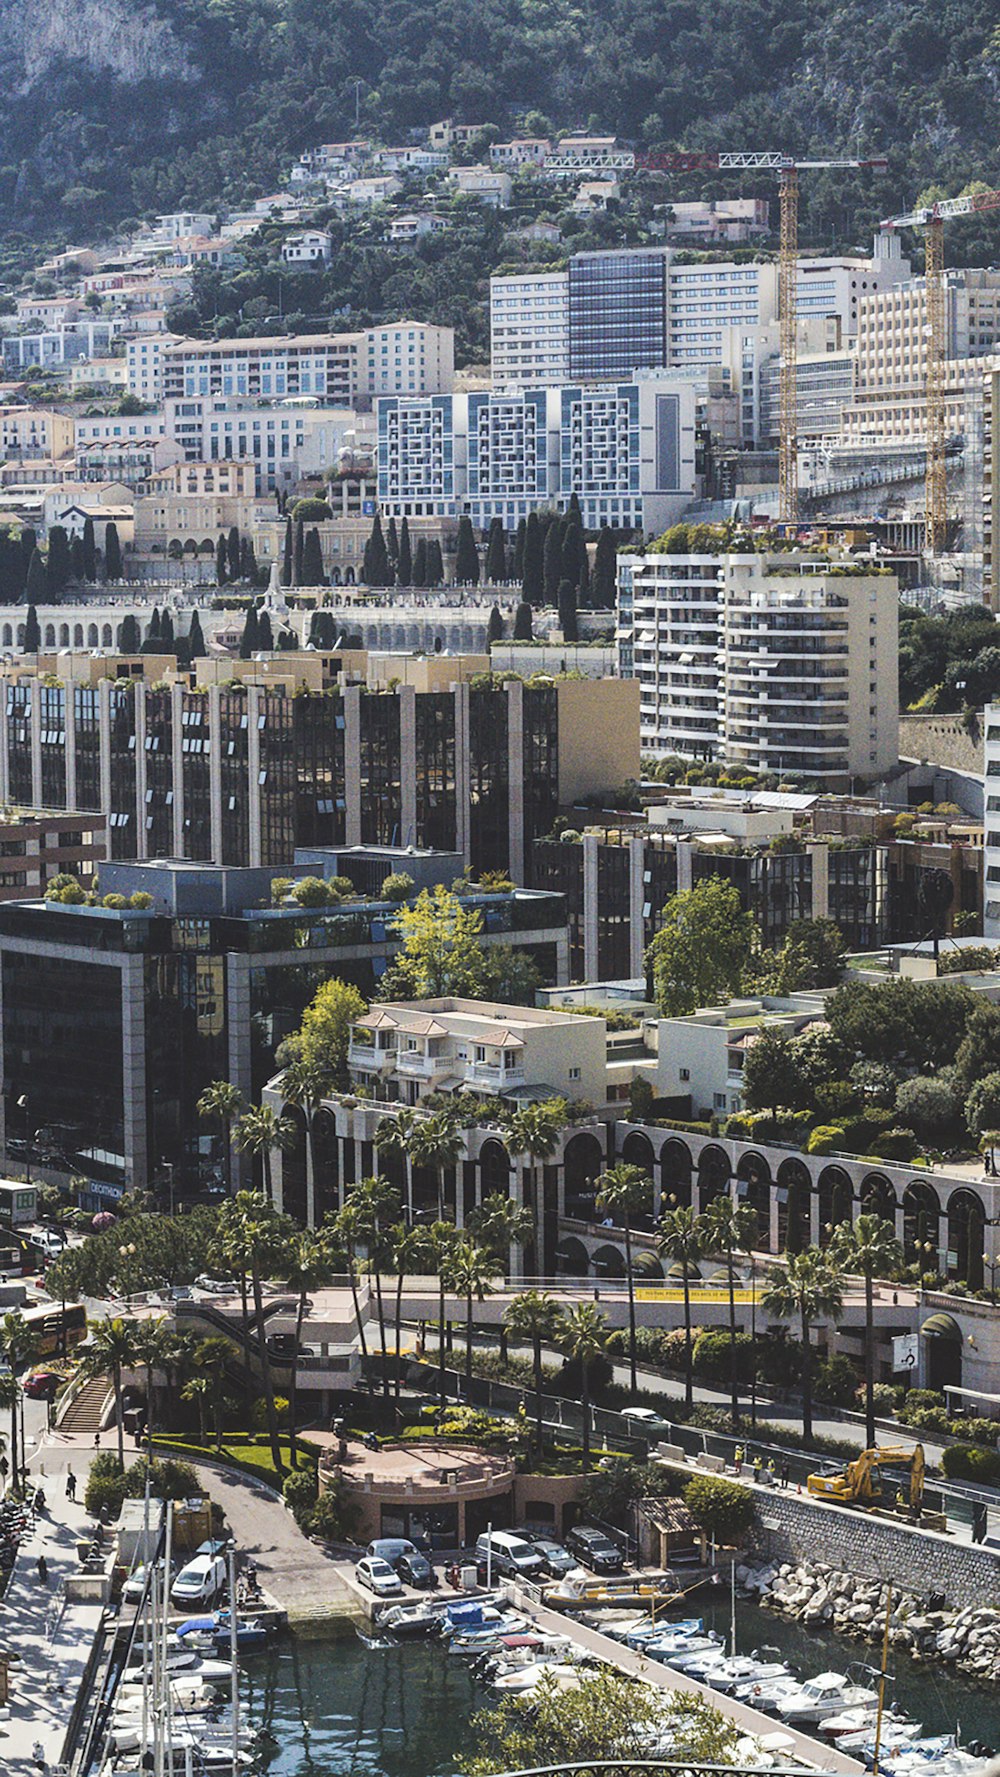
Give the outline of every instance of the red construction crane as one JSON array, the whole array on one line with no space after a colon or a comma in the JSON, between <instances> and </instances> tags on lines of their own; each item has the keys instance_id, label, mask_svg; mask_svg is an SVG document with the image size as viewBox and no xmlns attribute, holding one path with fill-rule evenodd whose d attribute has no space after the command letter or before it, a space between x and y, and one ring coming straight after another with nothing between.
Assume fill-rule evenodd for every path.
<instances>
[{"instance_id":1,"label":"red construction crane","mask_svg":"<svg viewBox=\"0 0 1000 1777\"><path fill-rule=\"evenodd\" d=\"M925 383L926 397L925 548L930 555L937 556L945 547L947 524L946 438L947 428L943 367L946 357L944 267L944 223L953 218L1000 208L1000 191L988 190L935 203L881 222L882 230L894 232L908 227L925 231L925 294L928 336L927 363Z\"/></svg>"},{"instance_id":2,"label":"red construction crane","mask_svg":"<svg viewBox=\"0 0 1000 1777\"><path fill-rule=\"evenodd\" d=\"M743 152L713 151L679 151L635 156L636 169L655 172L716 171L774 171L779 175L780 215L779 296L780 358L779 381L779 509L782 520L794 523L798 515L796 386L797 382L797 342L796 319L798 240L798 173L811 170L884 170L888 162L883 158L798 159L780 151Z\"/></svg>"}]
</instances>

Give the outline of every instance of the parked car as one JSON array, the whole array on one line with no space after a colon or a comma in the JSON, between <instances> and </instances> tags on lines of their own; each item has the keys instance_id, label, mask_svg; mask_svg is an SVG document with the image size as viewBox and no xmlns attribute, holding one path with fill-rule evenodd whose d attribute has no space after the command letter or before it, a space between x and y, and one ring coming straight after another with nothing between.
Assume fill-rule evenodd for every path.
<instances>
[{"instance_id":1,"label":"parked car","mask_svg":"<svg viewBox=\"0 0 1000 1777\"><path fill-rule=\"evenodd\" d=\"M484 1577L489 1569L491 1577L498 1576L536 1580L544 1576L544 1565L541 1555L523 1536L506 1530L482 1533L476 1543L476 1555L477 1569Z\"/></svg>"},{"instance_id":2,"label":"parked car","mask_svg":"<svg viewBox=\"0 0 1000 1777\"><path fill-rule=\"evenodd\" d=\"M355 1570L355 1576L359 1584L370 1590L378 1597L399 1596L403 1591L403 1585L398 1575L386 1561L380 1558L366 1556L357 1563Z\"/></svg>"},{"instance_id":3,"label":"parked car","mask_svg":"<svg viewBox=\"0 0 1000 1777\"><path fill-rule=\"evenodd\" d=\"M674 1433L674 1426L653 1409L646 1407L638 1406L621 1409L620 1418L627 1423L628 1431L635 1431L638 1435L654 1439L670 1439Z\"/></svg>"},{"instance_id":4,"label":"parked car","mask_svg":"<svg viewBox=\"0 0 1000 1777\"><path fill-rule=\"evenodd\" d=\"M536 1533L526 1533L526 1537L541 1557L548 1576L559 1579L563 1577L579 1564L576 1560L562 1544L542 1534Z\"/></svg>"},{"instance_id":5,"label":"parked car","mask_svg":"<svg viewBox=\"0 0 1000 1777\"><path fill-rule=\"evenodd\" d=\"M238 1287L235 1280L215 1278L205 1273L195 1278L195 1288L209 1294L228 1295L238 1293Z\"/></svg>"},{"instance_id":6,"label":"parked car","mask_svg":"<svg viewBox=\"0 0 1000 1777\"><path fill-rule=\"evenodd\" d=\"M585 1566L597 1573L617 1573L623 1569L624 1557L621 1547L604 1532L595 1527L587 1525L578 1525L569 1531L565 1538L565 1549Z\"/></svg>"},{"instance_id":7,"label":"parked car","mask_svg":"<svg viewBox=\"0 0 1000 1777\"><path fill-rule=\"evenodd\" d=\"M180 1571L171 1588L171 1603L184 1608L213 1602L226 1582L226 1561L221 1555L199 1554Z\"/></svg>"},{"instance_id":8,"label":"parked car","mask_svg":"<svg viewBox=\"0 0 1000 1777\"><path fill-rule=\"evenodd\" d=\"M121 1596L123 1602L135 1604L141 1601L147 1582L148 1566L144 1564L136 1567L123 1584ZM162 1560L157 1564L162 1577L163 1565Z\"/></svg>"},{"instance_id":9,"label":"parked car","mask_svg":"<svg viewBox=\"0 0 1000 1777\"><path fill-rule=\"evenodd\" d=\"M396 1572L405 1583L417 1588L431 1587L436 1584L436 1573L427 1556L417 1549L413 1549L400 1556L394 1564Z\"/></svg>"},{"instance_id":10,"label":"parked car","mask_svg":"<svg viewBox=\"0 0 1000 1777\"><path fill-rule=\"evenodd\" d=\"M23 1385L23 1391L27 1398L52 1400L60 1385L65 1379L60 1373L50 1370L37 1370L28 1375Z\"/></svg>"}]
</instances>

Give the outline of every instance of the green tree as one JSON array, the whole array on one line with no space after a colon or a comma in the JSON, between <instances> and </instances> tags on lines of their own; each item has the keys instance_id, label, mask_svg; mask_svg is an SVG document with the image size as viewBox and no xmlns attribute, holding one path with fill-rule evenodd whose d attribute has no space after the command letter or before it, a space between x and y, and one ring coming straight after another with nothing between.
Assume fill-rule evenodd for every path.
<instances>
[{"instance_id":1,"label":"green tree","mask_svg":"<svg viewBox=\"0 0 1000 1777\"><path fill-rule=\"evenodd\" d=\"M902 1250L891 1223L876 1214L860 1214L854 1224L841 1223L834 1230L828 1251L832 1262L844 1272L863 1275L865 1290L865 1351L866 1441L868 1448L875 1445L875 1398L873 1281L875 1277L890 1278L902 1264Z\"/></svg>"},{"instance_id":2,"label":"green tree","mask_svg":"<svg viewBox=\"0 0 1000 1777\"><path fill-rule=\"evenodd\" d=\"M531 511L526 521L523 550L522 579L522 602L529 607L540 607L544 600L543 537L537 514Z\"/></svg>"},{"instance_id":3,"label":"green tree","mask_svg":"<svg viewBox=\"0 0 1000 1777\"><path fill-rule=\"evenodd\" d=\"M795 920L790 923L786 934L785 945L794 949L804 961L799 984L802 989L832 988L840 981L843 971L845 952L844 939L837 925L831 919L822 918Z\"/></svg>"},{"instance_id":4,"label":"green tree","mask_svg":"<svg viewBox=\"0 0 1000 1777\"><path fill-rule=\"evenodd\" d=\"M252 1287L257 1354L264 1390L265 1413L272 1460L276 1471L281 1474L284 1468L280 1441L263 1299L263 1278L280 1266L294 1232L293 1225L287 1217L278 1214L268 1197L256 1192L241 1191L227 1201L220 1212L220 1235L236 1258L242 1271L249 1275Z\"/></svg>"},{"instance_id":5,"label":"green tree","mask_svg":"<svg viewBox=\"0 0 1000 1777\"><path fill-rule=\"evenodd\" d=\"M245 1111L239 1118L235 1126L233 1137L237 1150L260 1159L264 1194L267 1203L273 1203L273 1189L271 1156L274 1151L288 1151L295 1146L296 1134L294 1125L289 1118L279 1116L268 1106L257 1106Z\"/></svg>"},{"instance_id":6,"label":"green tree","mask_svg":"<svg viewBox=\"0 0 1000 1777\"><path fill-rule=\"evenodd\" d=\"M256 605L252 603L247 610L240 642L239 655L241 659L251 659L259 648L259 623Z\"/></svg>"},{"instance_id":7,"label":"green tree","mask_svg":"<svg viewBox=\"0 0 1000 1777\"><path fill-rule=\"evenodd\" d=\"M566 1358L577 1363L581 1373L581 1401L583 1416L582 1447L582 1466L585 1473L589 1470L591 1442L590 1386L592 1366L607 1351L607 1324L605 1316L590 1303L574 1303L564 1314L559 1343Z\"/></svg>"},{"instance_id":8,"label":"green tree","mask_svg":"<svg viewBox=\"0 0 1000 1777\"><path fill-rule=\"evenodd\" d=\"M971 1133L979 1139L1000 1128L1000 1071L993 1071L974 1084L965 1101L965 1118Z\"/></svg>"},{"instance_id":9,"label":"green tree","mask_svg":"<svg viewBox=\"0 0 1000 1777\"><path fill-rule=\"evenodd\" d=\"M463 1236L456 1241L447 1259L447 1275L449 1286L464 1299L466 1311L465 1324L465 1375L466 1401L471 1399L473 1341L473 1301L483 1302L492 1292L492 1281L496 1274L496 1260L486 1248Z\"/></svg>"},{"instance_id":10,"label":"green tree","mask_svg":"<svg viewBox=\"0 0 1000 1777\"><path fill-rule=\"evenodd\" d=\"M827 1019L833 1033L855 1059L877 1061L908 1070L928 1071L957 1062L965 1034L977 1010L975 996L964 986L942 982L919 982L897 976L873 988L853 981L839 987L826 1004Z\"/></svg>"},{"instance_id":11,"label":"green tree","mask_svg":"<svg viewBox=\"0 0 1000 1777\"><path fill-rule=\"evenodd\" d=\"M579 636L576 600L576 592L570 579L562 578L559 584L557 599L559 622L564 642L575 643Z\"/></svg>"},{"instance_id":12,"label":"green tree","mask_svg":"<svg viewBox=\"0 0 1000 1777\"><path fill-rule=\"evenodd\" d=\"M368 1348L358 1286L358 1253L364 1241L364 1233L359 1206L347 1200L339 1211L330 1214L324 1219L323 1232L328 1244L345 1253L348 1278L359 1341L363 1373L368 1367Z\"/></svg>"},{"instance_id":13,"label":"green tree","mask_svg":"<svg viewBox=\"0 0 1000 1777\"><path fill-rule=\"evenodd\" d=\"M168 1339L172 1336L164 1318L153 1321L139 1321L132 1328L132 1339L133 1361L143 1366L146 1374L146 1414L147 1446L151 1452L154 1417L154 1396L153 1375L157 1366L162 1366Z\"/></svg>"},{"instance_id":14,"label":"green tree","mask_svg":"<svg viewBox=\"0 0 1000 1777\"><path fill-rule=\"evenodd\" d=\"M97 574L96 565L96 545L93 519L88 515L84 522L82 535L83 551L83 570L86 581L92 583L96 581Z\"/></svg>"},{"instance_id":15,"label":"green tree","mask_svg":"<svg viewBox=\"0 0 1000 1777\"><path fill-rule=\"evenodd\" d=\"M801 1386L804 1437L808 1442L812 1437L813 1368L814 1356L811 1340L812 1326L820 1319L840 1320L843 1310L843 1296L839 1272L827 1255L813 1248L788 1257L786 1267L770 1266L766 1273L766 1287L761 1301L768 1319L791 1320L798 1315L802 1348Z\"/></svg>"},{"instance_id":16,"label":"green tree","mask_svg":"<svg viewBox=\"0 0 1000 1777\"><path fill-rule=\"evenodd\" d=\"M49 589L45 563L40 551L36 548L29 560L25 588L25 597L30 609L49 600Z\"/></svg>"},{"instance_id":17,"label":"green tree","mask_svg":"<svg viewBox=\"0 0 1000 1777\"><path fill-rule=\"evenodd\" d=\"M438 1383L439 1403L443 1408L447 1399L446 1372L446 1292L449 1286L449 1268L452 1251L460 1236L452 1223L439 1218L429 1228L434 1254L434 1264L438 1280Z\"/></svg>"},{"instance_id":18,"label":"green tree","mask_svg":"<svg viewBox=\"0 0 1000 1777\"><path fill-rule=\"evenodd\" d=\"M533 1218L529 1207L515 1203L509 1196L498 1192L490 1195L471 1211L466 1219L467 1227L495 1256L505 1268L512 1248L523 1248L533 1237Z\"/></svg>"},{"instance_id":19,"label":"green tree","mask_svg":"<svg viewBox=\"0 0 1000 1777\"><path fill-rule=\"evenodd\" d=\"M379 1176L371 1176L360 1181L351 1191L350 1201L358 1216L358 1228L366 1246L369 1280L374 1279L376 1310L382 1365L382 1385L384 1395L387 1401L391 1392L388 1365L385 1310L381 1285L382 1268L389 1262L391 1247L391 1227L401 1208L398 1191L389 1179Z\"/></svg>"},{"instance_id":20,"label":"green tree","mask_svg":"<svg viewBox=\"0 0 1000 1777\"><path fill-rule=\"evenodd\" d=\"M72 571L72 562L68 535L64 527L58 524L48 527L48 545L46 565L49 596L53 602L58 602L71 577Z\"/></svg>"},{"instance_id":21,"label":"green tree","mask_svg":"<svg viewBox=\"0 0 1000 1777\"><path fill-rule=\"evenodd\" d=\"M365 584L375 588L383 588L391 584L391 570L386 546L379 515L376 513L369 538L365 548L362 573Z\"/></svg>"},{"instance_id":22,"label":"green tree","mask_svg":"<svg viewBox=\"0 0 1000 1777\"><path fill-rule=\"evenodd\" d=\"M402 1353L402 1296L405 1277L409 1275L428 1275L435 1261L433 1242L426 1228L398 1222L390 1230L392 1266L396 1276L394 1323L396 1356L394 1394L397 1410L399 1406L403 1370Z\"/></svg>"},{"instance_id":23,"label":"green tree","mask_svg":"<svg viewBox=\"0 0 1000 1777\"><path fill-rule=\"evenodd\" d=\"M302 586L304 578L305 531L303 519L299 518L294 521L293 532L293 586L298 587Z\"/></svg>"},{"instance_id":24,"label":"green tree","mask_svg":"<svg viewBox=\"0 0 1000 1777\"><path fill-rule=\"evenodd\" d=\"M227 1196L232 1196L232 1135L234 1123L246 1111L246 1101L237 1087L224 1079L212 1082L200 1095L196 1107L199 1118L216 1123L221 1130L223 1138L223 1158L226 1192Z\"/></svg>"},{"instance_id":25,"label":"green tree","mask_svg":"<svg viewBox=\"0 0 1000 1777\"><path fill-rule=\"evenodd\" d=\"M192 662L205 656L206 648L198 611L194 610L188 632L188 657Z\"/></svg>"},{"instance_id":26,"label":"green tree","mask_svg":"<svg viewBox=\"0 0 1000 1777\"><path fill-rule=\"evenodd\" d=\"M560 1345L563 1326L563 1309L549 1294L530 1289L512 1299L503 1313L503 1321L508 1335L516 1340L530 1343L532 1348L535 1398L535 1432L537 1449L541 1452L543 1441L543 1381L542 1344Z\"/></svg>"},{"instance_id":27,"label":"green tree","mask_svg":"<svg viewBox=\"0 0 1000 1777\"><path fill-rule=\"evenodd\" d=\"M281 583L284 588L290 588L293 583L293 533L291 516L286 521L282 555Z\"/></svg>"},{"instance_id":28,"label":"green tree","mask_svg":"<svg viewBox=\"0 0 1000 1777\"><path fill-rule=\"evenodd\" d=\"M533 637L533 627L532 606L526 600L522 600L517 606L515 612L512 637L513 641L531 641Z\"/></svg>"},{"instance_id":29,"label":"green tree","mask_svg":"<svg viewBox=\"0 0 1000 1777\"><path fill-rule=\"evenodd\" d=\"M905 1127L913 1130L920 1139L930 1142L943 1142L956 1133L959 1114L958 1102L951 1086L941 1079L917 1075L901 1083L896 1096L897 1120Z\"/></svg>"},{"instance_id":30,"label":"green tree","mask_svg":"<svg viewBox=\"0 0 1000 1777\"><path fill-rule=\"evenodd\" d=\"M596 609L614 609L617 590L617 554L613 532L605 524L598 535L591 588L592 602Z\"/></svg>"},{"instance_id":31,"label":"green tree","mask_svg":"<svg viewBox=\"0 0 1000 1777\"><path fill-rule=\"evenodd\" d=\"M554 518L549 523L546 530L543 547L543 601L546 606L556 607L558 600L559 583L562 576L562 522Z\"/></svg>"},{"instance_id":32,"label":"green tree","mask_svg":"<svg viewBox=\"0 0 1000 1777\"><path fill-rule=\"evenodd\" d=\"M662 1255L681 1268L684 1306L685 1358L685 1400L689 1413L693 1405L693 1347L690 1284L692 1278L698 1275L698 1262L705 1249L705 1228L702 1218L698 1217L690 1206L680 1205L662 1214L658 1227L658 1248Z\"/></svg>"},{"instance_id":33,"label":"green tree","mask_svg":"<svg viewBox=\"0 0 1000 1777\"><path fill-rule=\"evenodd\" d=\"M302 584L307 587L318 587L326 584L326 574L323 561L320 535L317 527L311 527L306 534L303 549Z\"/></svg>"},{"instance_id":34,"label":"green tree","mask_svg":"<svg viewBox=\"0 0 1000 1777\"><path fill-rule=\"evenodd\" d=\"M415 588L425 589L428 584L427 539L419 537L413 554L412 583Z\"/></svg>"},{"instance_id":35,"label":"green tree","mask_svg":"<svg viewBox=\"0 0 1000 1777\"><path fill-rule=\"evenodd\" d=\"M740 1421L736 1318L735 1309L735 1262L737 1253L751 1252L757 1236L757 1214L751 1207L736 1204L728 1194L716 1198L706 1211L703 1220L705 1231L706 1249L720 1254L725 1258L728 1282L729 1315L731 1412L734 1429L738 1428Z\"/></svg>"},{"instance_id":36,"label":"green tree","mask_svg":"<svg viewBox=\"0 0 1000 1777\"><path fill-rule=\"evenodd\" d=\"M739 990L742 975L753 952L755 934L752 916L743 912L737 890L719 877L706 877L692 889L676 893L665 906L661 926L648 948L645 961L652 970L655 997L663 1017L679 1017L701 1007L722 1004Z\"/></svg>"},{"instance_id":37,"label":"green tree","mask_svg":"<svg viewBox=\"0 0 1000 1777\"><path fill-rule=\"evenodd\" d=\"M293 1469L299 1467L298 1429L298 1375L303 1323L310 1293L329 1281L330 1269L327 1247L310 1231L302 1230L297 1232L284 1259L283 1270L284 1281L296 1297L296 1319L291 1374L289 1406L290 1456Z\"/></svg>"},{"instance_id":38,"label":"green tree","mask_svg":"<svg viewBox=\"0 0 1000 1777\"><path fill-rule=\"evenodd\" d=\"M274 641L270 617L267 609L260 609L258 613L257 630L257 651L263 653L269 653L274 651Z\"/></svg>"},{"instance_id":39,"label":"green tree","mask_svg":"<svg viewBox=\"0 0 1000 1777\"><path fill-rule=\"evenodd\" d=\"M213 1384L209 1375L197 1375L188 1380L181 1390L181 1397L184 1401L195 1405L198 1418L198 1432L199 1442L204 1446L207 1442L207 1430L208 1410L213 1396Z\"/></svg>"},{"instance_id":40,"label":"green tree","mask_svg":"<svg viewBox=\"0 0 1000 1777\"><path fill-rule=\"evenodd\" d=\"M495 642L502 640L504 627L503 619L498 607L495 603L491 609L487 627L486 646L488 651Z\"/></svg>"},{"instance_id":41,"label":"green tree","mask_svg":"<svg viewBox=\"0 0 1000 1777\"><path fill-rule=\"evenodd\" d=\"M775 1116L780 1109L791 1110L804 1107L810 1099L809 1087L800 1068L793 1040L780 1028L764 1025L748 1041L744 1054L741 1093L744 1105L750 1110L770 1109Z\"/></svg>"},{"instance_id":42,"label":"green tree","mask_svg":"<svg viewBox=\"0 0 1000 1777\"><path fill-rule=\"evenodd\" d=\"M707 1475L693 1478L683 1489L684 1502L704 1532L721 1545L736 1546L753 1523L754 1501L750 1488L721 1476Z\"/></svg>"},{"instance_id":43,"label":"green tree","mask_svg":"<svg viewBox=\"0 0 1000 1777\"><path fill-rule=\"evenodd\" d=\"M632 1228L635 1217L652 1210L653 1181L641 1167L623 1161L608 1169L598 1181L596 1199L598 1209L621 1218L624 1234L629 1317L629 1347L630 1393L633 1401L637 1393L637 1362L634 1276L632 1260Z\"/></svg>"},{"instance_id":44,"label":"green tree","mask_svg":"<svg viewBox=\"0 0 1000 1777\"><path fill-rule=\"evenodd\" d=\"M544 1192L543 1183L536 1183L536 1169L554 1154L567 1119L567 1106L565 1100L555 1098L503 1111L499 1119L506 1143L512 1154L519 1158L521 1167L521 1202L530 1212L534 1225L533 1243L536 1261L536 1270L540 1268L542 1251L543 1201Z\"/></svg>"},{"instance_id":45,"label":"green tree","mask_svg":"<svg viewBox=\"0 0 1000 1777\"><path fill-rule=\"evenodd\" d=\"M501 584L507 580L507 558L505 538L502 520L496 516L491 522L488 539L485 569L485 579L488 584Z\"/></svg>"},{"instance_id":46,"label":"green tree","mask_svg":"<svg viewBox=\"0 0 1000 1777\"><path fill-rule=\"evenodd\" d=\"M139 653L141 645L141 636L137 619L134 614L128 613L122 622L119 637L119 647L124 654L134 655Z\"/></svg>"},{"instance_id":47,"label":"green tree","mask_svg":"<svg viewBox=\"0 0 1000 1777\"><path fill-rule=\"evenodd\" d=\"M93 1377L102 1377L110 1374L114 1398L119 1470L124 1471L123 1380L123 1370L132 1366L137 1361L133 1327L119 1316L97 1321L91 1325L87 1348L82 1358L82 1366L87 1374Z\"/></svg>"},{"instance_id":48,"label":"green tree","mask_svg":"<svg viewBox=\"0 0 1000 1777\"><path fill-rule=\"evenodd\" d=\"M398 557L396 567L397 584L402 587L410 587L413 583L413 564L412 551L408 519L404 516L400 527Z\"/></svg>"},{"instance_id":49,"label":"green tree","mask_svg":"<svg viewBox=\"0 0 1000 1777\"><path fill-rule=\"evenodd\" d=\"M484 968L482 915L478 909L463 906L458 897L439 884L432 890L423 889L415 901L401 906L393 919L393 931L402 939L401 949L382 978L380 997L386 999L425 999L454 995L473 999L481 997Z\"/></svg>"},{"instance_id":50,"label":"green tree","mask_svg":"<svg viewBox=\"0 0 1000 1777\"><path fill-rule=\"evenodd\" d=\"M25 624L23 649L26 654L37 654L41 646L41 632L35 605L31 603L28 607Z\"/></svg>"},{"instance_id":51,"label":"green tree","mask_svg":"<svg viewBox=\"0 0 1000 1777\"><path fill-rule=\"evenodd\" d=\"M966 1022L964 1034L958 1046L954 1059L957 1086L966 1092L987 1075L1000 1071L1000 1006L992 1002L981 1002L974 1006Z\"/></svg>"},{"instance_id":52,"label":"green tree","mask_svg":"<svg viewBox=\"0 0 1000 1777\"><path fill-rule=\"evenodd\" d=\"M116 524L112 521L105 525L104 558L106 580L113 583L122 580L122 554L119 536Z\"/></svg>"},{"instance_id":53,"label":"green tree","mask_svg":"<svg viewBox=\"0 0 1000 1777\"><path fill-rule=\"evenodd\" d=\"M480 563L471 521L464 513L458 520L455 568L455 582L460 585L478 585L480 576Z\"/></svg>"},{"instance_id":54,"label":"green tree","mask_svg":"<svg viewBox=\"0 0 1000 1777\"><path fill-rule=\"evenodd\" d=\"M427 587L434 588L442 586L445 581L444 567L440 540L435 537L428 540L427 557Z\"/></svg>"},{"instance_id":55,"label":"green tree","mask_svg":"<svg viewBox=\"0 0 1000 1777\"><path fill-rule=\"evenodd\" d=\"M238 526L232 525L229 529L225 544L227 567L227 577L232 582L238 582L241 576L241 540Z\"/></svg>"}]
</instances>

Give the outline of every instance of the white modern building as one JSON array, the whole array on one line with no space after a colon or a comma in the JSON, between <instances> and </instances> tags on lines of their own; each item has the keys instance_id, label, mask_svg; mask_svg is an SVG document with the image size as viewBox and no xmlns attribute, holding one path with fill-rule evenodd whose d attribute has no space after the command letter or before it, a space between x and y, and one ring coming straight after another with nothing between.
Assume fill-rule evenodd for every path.
<instances>
[{"instance_id":1,"label":"white modern building","mask_svg":"<svg viewBox=\"0 0 1000 1777\"><path fill-rule=\"evenodd\" d=\"M332 255L332 243L330 233L324 230L307 230L288 236L282 246L281 255L284 263L292 265L324 265L330 262Z\"/></svg>"},{"instance_id":2,"label":"white modern building","mask_svg":"<svg viewBox=\"0 0 1000 1777\"><path fill-rule=\"evenodd\" d=\"M178 444L188 462L252 461L255 465L257 494L288 487L300 477L300 455L315 432L344 425L344 408L337 406L314 406L280 402L273 405L207 396L166 401L165 422L168 435Z\"/></svg>"},{"instance_id":3,"label":"white modern building","mask_svg":"<svg viewBox=\"0 0 1000 1777\"><path fill-rule=\"evenodd\" d=\"M744 764L750 771L793 774L835 790L883 775L898 757L897 584L894 576L846 558L762 553L623 556L619 558L619 656L621 672L639 679L641 745L649 753L674 753Z\"/></svg>"},{"instance_id":4,"label":"white modern building","mask_svg":"<svg viewBox=\"0 0 1000 1777\"><path fill-rule=\"evenodd\" d=\"M569 377L569 285L567 272L556 272L492 277L491 282L491 357L494 382L498 387L513 384L533 386L562 382Z\"/></svg>"},{"instance_id":5,"label":"white modern building","mask_svg":"<svg viewBox=\"0 0 1000 1777\"><path fill-rule=\"evenodd\" d=\"M158 404L163 400L163 358L165 349L180 342L180 336L166 332L130 338L125 344L128 390L143 402Z\"/></svg>"},{"instance_id":6,"label":"white modern building","mask_svg":"<svg viewBox=\"0 0 1000 1777\"><path fill-rule=\"evenodd\" d=\"M378 393L437 394L451 389L454 372L454 330L403 319L365 332L213 341L182 339L165 346L162 355L163 394L167 399L200 396L218 396L249 401L296 398L347 407Z\"/></svg>"}]
</instances>

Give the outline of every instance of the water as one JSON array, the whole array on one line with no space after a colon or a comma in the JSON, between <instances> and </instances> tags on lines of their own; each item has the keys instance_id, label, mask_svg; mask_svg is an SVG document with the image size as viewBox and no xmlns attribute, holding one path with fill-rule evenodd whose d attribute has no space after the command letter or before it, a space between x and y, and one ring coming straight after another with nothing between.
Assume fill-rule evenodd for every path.
<instances>
[{"instance_id":1,"label":"water","mask_svg":"<svg viewBox=\"0 0 1000 1777\"><path fill-rule=\"evenodd\" d=\"M245 1661L243 1687L249 1722L273 1734L259 1766L268 1777L355 1777L452 1777L473 1749L470 1716L489 1703L490 1693L475 1681L466 1660L448 1655L437 1643L415 1642L387 1648L369 1648L354 1636L336 1642L302 1642L286 1637L266 1653ZM975 1685L943 1667L914 1663L908 1656L891 1652L888 1695L930 1734L955 1732L1000 1748L1000 1693ZM786 1620L749 1601L737 1601L737 1644L740 1652L772 1646L803 1678L861 1661L877 1666L881 1650ZM731 1613L727 1592L692 1598L691 1609L728 1638Z\"/></svg>"}]
</instances>

